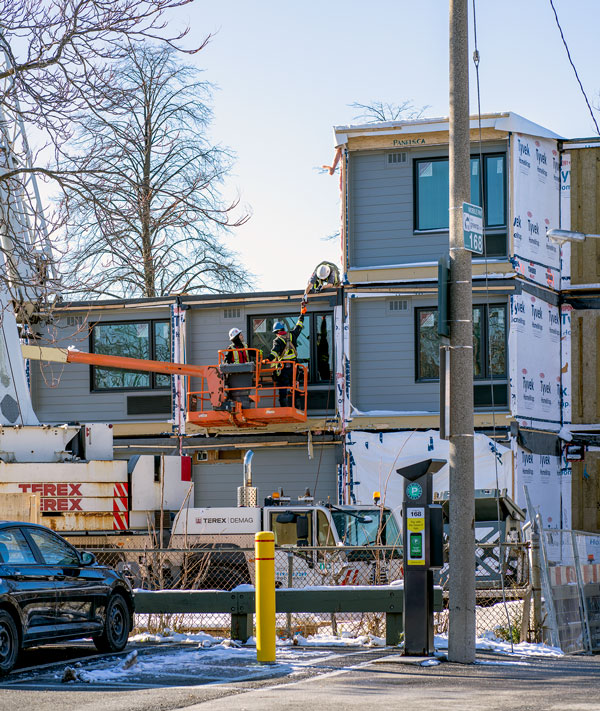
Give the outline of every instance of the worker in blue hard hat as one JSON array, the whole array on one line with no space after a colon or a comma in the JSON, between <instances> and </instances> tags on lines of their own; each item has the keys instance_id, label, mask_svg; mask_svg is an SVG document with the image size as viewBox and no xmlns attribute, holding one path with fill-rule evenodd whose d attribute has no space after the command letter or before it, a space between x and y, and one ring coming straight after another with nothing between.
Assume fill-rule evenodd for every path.
<instances>
[{"instance_id":1,"label":"worker in blue hard hat","mask_svg":"<svg viewBox=\"0 0 600 711\"><path fill-rule=\"evenodd\" d=\"M291 406L304 407L304 402L293 402L292 391L291 387L293 382L294 365L297 361L297 342L304 325L304 319L306 312L306 305L303 300L299 318L294 328L290 332L283 321L277 320L273 326L274 339L272 349L266 360L279 364L274 371L273 378L279 390L279 399L280 407L287 407Z\"/></svg>"}]
</instances>

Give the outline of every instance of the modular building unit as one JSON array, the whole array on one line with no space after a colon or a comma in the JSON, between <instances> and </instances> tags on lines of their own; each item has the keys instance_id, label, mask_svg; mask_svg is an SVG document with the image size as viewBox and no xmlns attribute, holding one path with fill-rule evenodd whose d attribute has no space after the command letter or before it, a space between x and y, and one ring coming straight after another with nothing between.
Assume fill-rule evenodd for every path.
<instances>
[{"instance_id":1,"label":"modular building unit","mask_svg":"<svg viewBox=\"0 0 600 711\"><path fill-rule=\"evenodd\" d=\"M547 508L546 524L555 527L570 525L570 466L562 458L559 437L568 405L571 374L567 364L570 356L569 323L560 296L562 269L560 246L547 238L546 229L564 227L561 221L561 137L513 113L482 115L480 135L477 118L471 118L471 202L484 206L486 256L473 254L474 399L476 428L504 445L502 460L513 459L508 487L522 506L526 484L534 506ZM338 357L343 418L347 429L386 433L391 431L436 428L439 421L439 338L437 334L437 260L449 247L448 220L448 121L442 118L335 127L336 147L341 156L342 239L345 277L348 281ZM521 435L523 430L548 434L551 446ZM354 479L352 458L345 458L347 481ZM476 480L487 475L476 466ZM376 439L368 447L378 448ZM377 462L377 452L369 454Z\"/></svg>"}]
</instances>

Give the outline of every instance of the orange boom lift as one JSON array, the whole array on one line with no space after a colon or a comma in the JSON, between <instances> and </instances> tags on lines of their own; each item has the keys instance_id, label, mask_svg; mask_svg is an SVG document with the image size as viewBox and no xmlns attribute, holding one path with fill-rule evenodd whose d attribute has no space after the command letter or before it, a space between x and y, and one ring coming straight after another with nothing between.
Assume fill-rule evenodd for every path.
<instances>
[{"instance_id":1,"label":"orange boom lift","mask_svg":"<svg viewBox=\"0 0 600 711\"><path fill-rule=\"evenodd\" d=\"M245 348L249 362L229 364L225 362L225 350L219 351L219 361L217 365L200 366L83 352L76 350L23 344L22 351L25 359L69 363L81 363L106 368L137 371L144 371L197 378L200 382L200 390L188 391L187 421L207 428L231 426L244 427L266 426L271 423L305 422L307 418L307 366L290 361L294 368L292 384L289 388L293 407L278 407L278 394L281 389L273 382L273 374L285 361L274 363L261 360L258 349Z\"/></svg>"}]
</instances>

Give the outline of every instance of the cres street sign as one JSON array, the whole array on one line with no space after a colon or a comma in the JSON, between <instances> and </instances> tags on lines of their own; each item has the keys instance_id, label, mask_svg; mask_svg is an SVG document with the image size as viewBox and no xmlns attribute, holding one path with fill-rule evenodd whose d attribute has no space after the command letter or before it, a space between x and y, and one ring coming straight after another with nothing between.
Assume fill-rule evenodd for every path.
<instances>
[{"instance_id":1,"label":"cres street sign","mask_svg":"<svg viewBox=\"0 0 600 711\"><path fill-rule=\"evenodd\" d=\"M483 255L483 212L482 207L463 202L463 230L464 246L466 250Z\"/></svg>"}]
</instances>

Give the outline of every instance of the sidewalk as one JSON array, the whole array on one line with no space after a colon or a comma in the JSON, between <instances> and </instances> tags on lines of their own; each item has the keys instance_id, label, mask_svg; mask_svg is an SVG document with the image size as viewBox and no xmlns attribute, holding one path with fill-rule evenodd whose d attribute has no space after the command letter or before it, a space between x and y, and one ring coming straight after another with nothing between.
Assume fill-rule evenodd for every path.
<instances>
[{"instance_id":1,"label":"sidewalk","mask_svg":"<svg viewBox=\"0 0 600 711\"><path fill-rule=\"evenodd\" d=\"M600 656L592 657L582 656L553 659L508 659L500 655L478 654L478 664L466 666L446 663L435 666L422 667L397 663L390 661L364 663L295 683L282 681L250 691L243 691L238 684L227 693L227 687L221 687L220 698L186 707L186 711L238 710L261 711L268 709L335 711L343 709L404 709L412 711L597 711L600 707Z\"/></svg>"}]
</instances>

